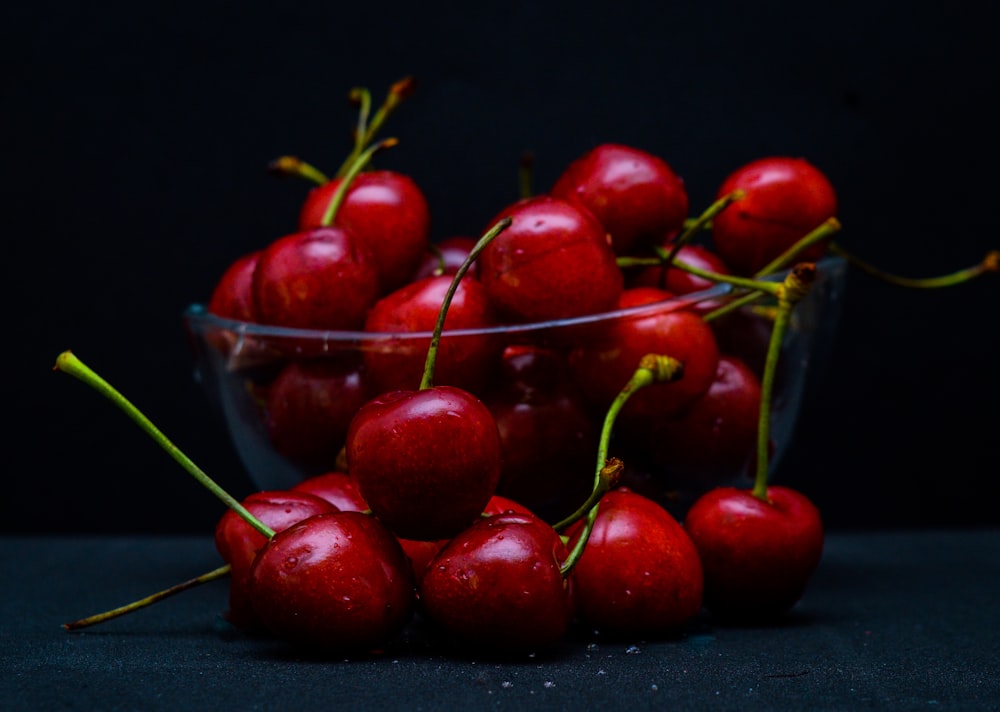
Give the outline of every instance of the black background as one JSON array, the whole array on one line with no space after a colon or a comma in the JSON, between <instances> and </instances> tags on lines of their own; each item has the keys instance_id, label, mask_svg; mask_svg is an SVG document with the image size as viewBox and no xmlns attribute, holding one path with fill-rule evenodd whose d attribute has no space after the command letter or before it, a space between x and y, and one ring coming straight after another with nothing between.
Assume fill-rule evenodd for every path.
<instances>
[{"instance_id":1,"label":"black background","mask_svg":"<svg viewBox=\"0 0 1000 712\"><path fill-rule=\"evenodd\" d=\"M431 201L435 237L480 232L488 218L517 196L517 161L524 151L534 152L537 187L548 186L567 162L600 141L628 143L662 156L684 177L694 210L706 207L725 174L750 159L771 154L803 155L825 171L839 190L843 246L888 270L919 277L973 264L1000 242L996 229L997 31L989 4L848 0L827 11L804 2L565 4L517 2L444 5L424 3L63 3L41 0L28 5L5 5L2 21L4 213L4 479L0 529L12 532L210 532L222 507L107 401L51 366L60 350L72 349L129 397L196 462L238 497L252 487L192 375L192 358L180 320L186 305L204 300L230 259L290 231L307 184L266 174L268 160L291 153L332 172L346 153L355 112L345 99L351 86L368 86L378 100L392 81L414 75L419 89L391 120L389 132L402 140L382 164L414 176ZM998 474L998 278L936 292L901 290L853 272L830 371L812 385L794 445L779 478L813 496L831 527L969 526L1000 523L996 505L984 494Z\"/></svg>"}]
</instances>

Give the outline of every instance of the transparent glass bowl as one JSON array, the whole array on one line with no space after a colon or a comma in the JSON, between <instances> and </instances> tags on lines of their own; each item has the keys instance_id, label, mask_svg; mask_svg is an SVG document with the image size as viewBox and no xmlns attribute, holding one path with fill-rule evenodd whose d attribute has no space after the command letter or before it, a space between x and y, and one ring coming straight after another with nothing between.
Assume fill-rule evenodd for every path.
<instances>
[{"instance_id":1,"label":"transparent glass bowl","mask_svg":"<svg viewBox=\"0 0 1000 712\"><path fill-rule=\"evenodd\" d=\"M357 406L379 393L362 388L365 358L407 355L411 362L423 362L431 334L387 334L290 329L229 320L208 313L203 304L192 304L182 317L194 352L194 374L225 427L250 478L259 489L285 489L310 476L337 469L347 423ZM770 469L773 473L792 438L807 378L822 368L838 323L847 267L844 260L832 256L817 263L818 277L805 299L796 305L782 348L772 404ZM619 311L543 323L511 325L479 330L445 331L440 348L461 350L463 344L488 340L498 361L505 349L542 348L556 359L555 370L537 372L562 383L568 372L558 359L616 321L641 318L723 300L736 292L726 284L703 291ZM619 450L620 440L613 438L609 454L626 462L626 484L656 499L680 516L693 498L712 485L750 483L754 463L751 451L738 467L703 478L678 478L643 464L643 458ZM738 357L760 376L770 333L770 321L747 308L711 322L722 353ZM597 452L594 438L579 442L572 456L580 485L571 493L553 475L553 481L533 483L539 491L550 490L537 504L547 518L559 517L561 503L552 504L551 498L575 500L592 483ZM325 378L326 385L300 385L281 398L281 414L273 393L282 374L302 365ZM323 411L319 418L282 426L276 417L297 407ZM461 384L491 404L491 388L505 376L489 374L475 385ZM599 432L605 409L590 407L587 411L591 432ZM555 436L540 431L535 440L543 440L535 460L546 459L544 439ZM539 431L564 418L554 409L552 418L540 421ZM330 422L313 429L313 422L325 418ZM434 385L451 385L439 378L437 370ZM532 478L546 478L544 472L533 472Z\"/></svg>"}]
</instances>

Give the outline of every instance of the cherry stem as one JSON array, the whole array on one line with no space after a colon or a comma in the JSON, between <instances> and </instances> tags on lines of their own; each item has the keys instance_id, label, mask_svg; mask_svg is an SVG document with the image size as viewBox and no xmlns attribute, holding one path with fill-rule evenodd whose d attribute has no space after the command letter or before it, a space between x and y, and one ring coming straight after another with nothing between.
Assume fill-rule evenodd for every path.
<instances>
[{"instance_id":1,"label":"cherry stem","mask_svg":"<svg viewBox=\"0 0 1000 712\"><path fill-rule=\"evenodd\" d=\"M522 199L533 197L534 157L533 153L529 151L525 151L521 155L519 163L518 181L519 187L519 194Z\"/></svg>"},{"instance_id":2,"label":"cherry stem","mask_svg":"<svg viewBox=\"0 0 1000 712\"><path fill-rule=\"evenodd\" d=\"M379 151L399 144L397 138L387 138L371 146L357 156L341 179L325 211L320 224L325 227L332 225L337 213L345 199L351 185L356 177L370 162L373 155Z\"/></svg>"},{"instance_id":3,"label":"cherry stem","mask_svg":"<svg viewBox=\"0 0 1000 712\"><path fill-rule=\"evenodd\" d=\"M768 481L770 425L772 396L776 371L781 349L793 307L807 294L816 277L816 266L812 263L800 263L793 268L779 286L777 297L778 303L777 310L769 342L761 383L761 397L758 421L756 471L752 495L767 502L767 485Z\"/></svg>"},{"instance_id":4,"label":"cherry stem","mask_svg":"<svg viewBox=\"0 0 1000 712\"><path fill-rule=\"evenodd\" d=\"M228 507L236 512L255 529L267 538L273 537L274 532L249 512L243 505L224 490L182 452L140 411L126 398L85 364L70 351L64 351L57 358L54 370L65 372L90 386L115 404L205 488L214 494Z\"/></svg>"},{"instance_id":5,"label":"cherry stem","mask_svg":"<svg viewBox=\"0 0 1000 712\"><path fill-rule=\"evenodd\" d=\"M268 165L268 171L276 175L300 177L319 185L326 183L329 179L326 175L312 165L305 162L294 156L285 155L271 161Z\"/></svg>"},{"instance_id":6,"label":"cherry stem","mask_svg":"<svg viewBox=\"0 0 1000 712\"><path fill-rule=\"evenodd\" d=\"M360 103L361 107L355 135L354 149L345 160L335 175L342 178L357 159L374 139L386 120L404 100L412 94L415 88L415 80L411 77L406 77L392 84L383 103L371 118L370 123L368 119L371 103L370 93L365 88L357 88L351 91L351 99Z\"/></svg>"},{"instance_id":7,"label":"cherry stem","mask_svg":"<svg viewBox=\"0 0 1000 712\"><path fill-rule=\"evenodd\" d=\"M1000 272L1000 251L995 250L988 252L980 263L951 273L933 277L921 278L913 278L891 274L879 269L848 252L838 245L832 243L830 247L831 252L846 259L850 265L857 268L871 276L893 285L906 288L923 289L934 289L954 286L971 280L984 274Z\"/></svg>"},{"instance_id":8,"label":"cherry stem","mask_svg":"<svg viewBox=\"0 0 1000 712\"><path fill-rule=\"evenodd\" d=\"M623 407L634 392L649 385L674 381L682 377L684 368L682 362L669 356L657 354L647 354L641 358L637 369L609 406L603 423L598 447L597 466L593 491L582 507L565 519L554 525L555 531L561 531L579 519L584 518L584 527L578 540L561 566L561 572L564 578L572 571L582 554L596 521L600 500L606 492L618 484L623 465L617 458L608 458L609 443L614 424Z\"/></svg>"},{"instance_id":9,"label":"cherry stem","mask_svg":"<svg viewBox=\"0 0 1000 712\"><path fill-rule=\"evenodd\" d=\"M459 284L474 262L489 243L512 223L512 218L504 217L495 224L480 237L454 275L444 298L436 320L426 358L419 391L432 387L437 354L441 339L447 312Z\"/></svg>"},{"instance_id":10,"label":"cherry stem","mask_svg":"<svg viewBox=\"0 0 1000 712\"><path fill-rule=\"evenodd\" d=\"M222 578L231 572L231 567L228 563L213 570L122 606L97 614L85 617L62 625L68 631L73 631L107 621L144 608L175 595L203 584Z\"/></svg>"},{"instance_id":11,"label":"cherry stem","mask_svg":"<svg viewBox=\"0 0 1000 712\"><path fill-rule=\"evenodd\" d=\"M702 214L692 221L685 221L683 231L673 242L669 251L658 246L654 249L662 260L665 267L670 266L681 248L692 240L696 234L705 229L717 215L733 203L745 197L745 192L738 189L713 202Z\"/></svg>"},{"instance_id":12,"label":"cherry stem","mask_svg":"<svg viewBox=\"0 0 1000 712\"><path fill-rule=\"evenodd\" d=\"M755 273L754 277L762 277L776 272L790 264L801 253L815 244L833 235L841 230L842 226L837 217L830 217L818 226L794 243L791 247Z\"/></svg>"}]
</instances>

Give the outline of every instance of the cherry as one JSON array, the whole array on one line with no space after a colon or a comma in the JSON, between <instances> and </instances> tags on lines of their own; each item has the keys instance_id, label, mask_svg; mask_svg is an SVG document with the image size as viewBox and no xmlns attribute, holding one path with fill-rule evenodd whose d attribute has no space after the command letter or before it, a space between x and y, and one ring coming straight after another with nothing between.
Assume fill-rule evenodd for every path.
<instances>
[{"instance_id":1,"label":"cherry","mask_svg":"<svg viewBox=\"0 0 1000 712\"><path fill-rule=\"evenodd\" d=\"M207 305L207 311L221 317L247 322L257 322L254 306L251 286L260 251L253 251L239 257L228 266L214 288Z\"/></svg>"},{"instance_id":2,"label":"cherry","mask_svg":"<svg viewBox=\"0 0 1000 712\"><path fill-rule=\"evenodd\" d=\"M340 357L294 360L285 365L267 389L264 410L264 424L271 443L277 452L309 471L320 472L333 466L340 451L345 443L348 426L353 415L372 395L359 360L353 353Z\"/></svg>"},{"instance_id":3,"label":"cherry","mask_svg":"<svg viewBox=\"0 0 1000 712\"><path fill-rule=\"evenodd\" d=\"M364 152L325 203L320 225L279 238L262 250L253 277L252 287L256 314L262 323L296 328L330 330L352 330L361 328L368 309L378 296L379 284L372 249L346 227L334 224L351 183L376 151L395 144L395 139L387 139Z\"/></svg>"},{"instance_id":4,"label":"cherry","mask_svg":"<svg viewBox=\"0 0 1000 712\"><path fill-rule=\"evenodd\" d=\"M684 182L662 158L636 148L619 144L606 143L597 146L573 161L558 178L548 194L554 197L577 202L594 214L610 235L614 251L618 254L627 254L680 231L688 214L689 204Z\"/></svg>"},{"instance_id":5,"label":"cherry","mask_svg":"<svg viewBox=\"0 0 1000 712\"><path fill-rule=\"evenodd\" d=\"M501 438L502 472L497 491L520 502L547 521L553 522L569 514L585 500L592 488L591 467L597 442L597 430L589 414L587 405L577 385L570 376L565 358L555 351L533 346L511 346L506 349L496 383L484 399L497 424Z\"/></svg>"},{"instance_id":6,"label":"cherry","mask_svg":"<svg viewBox=\"0 0 1000 712\"><path fill-rule=\"evenodd\" d=\"M484 248L512 223L505 218L488 230L454 277L440 307L425 360L423 376L417 390L395 390L377 397L362 406L352 420L347 434L346 455L348 469L374 514L387 524L397 536L410 539L431 540L452 537L478 517L495 491L500 475L500 440L496 424L488 408L470 392L453 386L433 386L436 358L450 301L470 266Z\"/></svg>"},{"instance_id":7,"label":"cherry","mask_svg":"<svg viewBox=\"0 0 1000 712\"><path fill-rule=\"evenodd\" d=\"M420 609L429 620L459 640L476 648L502 654L546 651L563 639L573 619L571 585L561 573L561 566L567 555L566 548L554 529L536 516L520 512L508 511L476 521L446 544L430 563L419 585Z\"/></svg>"},{"instance_id":8,"label":"cherry","mask_svg":"<svg viewBox=\"0 0 1000 712\"><path fill-rule=\"evenodd\" d=\"M430 230L430 210L425 196L415 181L409 176L394 171L374 170L357 175L350 187L336 217L336 225L349 231L372 252L380 293L385 293L401 286L410 280L428 250ZM303 231L322 226L325 209L344 179L336 178L311 190L301 208L298 226Z\"/></svg>"},{"instance_id":9,"label":"cherry","mask_svg":"<svg viewBox=\"0 0 1000 712\"><path fill-rule=\"evenodd\" d=\"M275 534L258 553L250 570L249 592L255 613L270 632L294 645L338 654L373 652L396 636L411 619L414 608L414 582L410 564L396 538L375 518L359 512L337 512L313 516Z\"/></svg>"},{"instance_id":10,"label":"cherry","mask_svg":"<svg viewBox=\"0 0 1000 712\"><path fill-rule=\"evenodd\" d=\"M677 295L683 295L703 291L715 287L717 283L704 277L696 275L677 266L664 266L648 266L632 274L627 274L627 286L631 288L636 287L655 287ZM718 255L707 246L698 244L687 244L679 247L675 255L676 260L712 273L727 275L732 272ZM691 306L692 310L703 315L709 313L724 302L720 299L709 299ZM670 249L669 243L662 246L665 251Z\"/></svg>"},{"instance_id":11,"label":"cherry","mask_svg":"<svg viewBox=\"0 0 1000 712\"><path fill-rule=\"evenodd\" d=\"M466 259L477 242L474 238L463 236L453 236L438 241L428 246L428 250L415 271L410 281L416 281L425 277L454 274ZM472 270L469 276L475 276L476 270Z\"/></svg>"},{"instance_id":12,"label":"cherry","mask_svg":"<svg viewBox=\"0 0 1000 712\"><path fill-rule=\"evenodd\" d=\"M648 352L670 355L684 364L684 376L677 381L657 384L635 395L626 406L625 417L637 420L675 415L691 404L707 390L714 379L718 361L718 348L712 330L698 315L687 309L667 303L660 307L652 308L627 317L622 317L589 332L587 340L569 354L570 366L578 383L597 407L606 408L633 372L641 357ZM652 307L671 298L670 292L649 287L636 287L624 291L616 307L625 309L647 305Z\"/></svg>"},{"instance_id":13,"label":"cherry","mask_svg":"<svg viewBox=\"0 0 1000 712\"><path fill-rule=\"evenodd\" d=\"M574 203L542 195L520 200L500 212L498 216L511 218L513 224L484 250L479 262L479 277L500 319L521 323L552 320L608 311L614 307L623 287L623 275L618 267L605 230L592 214Z\"/></svg>"},{"instance_id":14,"label":"cherry","mask_svg":"<svg viewBox=\"0 0 1000 712\"><path fill-rule=\"evenodd\" d=\"M364 343L363 354L366 370L376 392L416 388L420 382L432 332L443 302L451 287L453 275L430 276L408 284L376 301L366 317L365 331L381 334L410 334L423 332L428 336L420 338L391 338L373 339ZM446 332L441 338L436 359L435 380L443 385L451 385L480 393L500 360L502 345L494 334L465 334L451 335ZM450 303L444 325L447 330L477 330L495 325L496 321L484 288L477 280L465 277L458 284Z\"/></svg>"},{"instance_id":15,"label":"cherry","mask_svg":"<svg viewBox=\"0 0 1000 712\"><path fill-rule=\"evenodd\" d=\"M217 550L225 561L231 566L231 578L229 592L229 608L224 616L234 625L248 631L260 630L261 626L253 610L248 590L249 574L256 552L267 543L267 537L253 528L243 517L230 508L222 516L216 525L214 538ZM287 491L263 491L253 493L242 500L243 506L259 520L276 532L316 514L338 511L334 505L314 495Z\"/></svg>"},{"instance_id":16,"label":"cherry","mask_svg":"<svg viewBox=\"0 0 1000 712\"><path fill-rule=\"evenodd\" d=\"M759 379L747 365L735 357L723 354L719 358L715 378L707 391L675 417L632 421L622 435L632 449L641 452L644 460L654 470L657 479L681 490L700 493L719 483L734 484L751 462L755 445L761 396Z\"/></svg>"},{"instance_id":17,"label":"cherry","mask_svg":"<svg viewBox=\"0 0 1000 712\"><path fill-rule=\"evenodd\" d=\"M796 157L770 156L754 160L738 168L727 176L718 189L718 197L740 189L745 195L714 218L712 226L712 241L716 251L736 274L753 275L787 250L808 233L836 215L838 207L837 196L826 175L805 159ZM800 253L797 258L801 260L816 260L822 255L829 240L825 238Z\"/></svg>"},{"instance_id":18,"label":"cherry","mask_svg":"<svg viewBox=\"0 0 1000 712\"><path fill-rule=\"evenodd\" d=\"M606 636L638 635L652 637L678 634L701 610L703 598L703 572L698 552L687 533L672 515L657 503L624 487L620 487L602 496L592 530L572 575L574 584L578 616L582 622ZM566 530L571 548L584 527L581 520Z\"/></svg>"}]
</instances>

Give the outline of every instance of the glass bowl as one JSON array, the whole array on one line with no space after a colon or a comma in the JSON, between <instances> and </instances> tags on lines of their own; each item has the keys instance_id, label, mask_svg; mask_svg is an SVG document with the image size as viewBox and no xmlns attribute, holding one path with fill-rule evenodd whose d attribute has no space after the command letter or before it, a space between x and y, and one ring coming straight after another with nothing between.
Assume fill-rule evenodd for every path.
<instances>
[{"instance_id":1,"label":"glass bowl","mask_svg":"<svg viewBox=\"0 0 1000 712\"><path fill-rule=\"evenodd\" d=\"M252 483L260 489L286 489L313 475L345 468L342 449L349 419L363 403L383 390L399 386L416 388L431 335L427 333L382 333L303 330L236 321L215 316L202 304L192 304L182 315L194 354L194 374L229 435ZM515 452L505 450L504 475L499 493L518 500L552 521L574 510L594 482L598 436L607 406L581 395L588 385L576 377L571 362L574 350L597 344L610 327L683 309L707 310L738 293L726 284L706 290L618 311L542 323L497 326L489 329L444 331L434 385L458 385L471 391L494 410L506 442L531 443ZM783 343L772 397L769 472L773 474L792 438L807 378L822 368L839 320L847 262L830 256L817 263L817 280L795 308ZM610 442L609 455L621 458L626 465L623 483L654 498L680 518L693 499L712 486L750 484L755 463L754 448L748 446L738 458L697 471L674 471L659 458L651 458L619 431L621 420ZM760 309L745 308L709 322L720 353L741 360L758 378L761 373L772 326ZM377 366L383 373L408 372L411 380L376 387L365 381ZM442 365L447 353L458 366L446 370ZM769 278L782 280L784 272Z\"/></svg>"}]
</instances>

